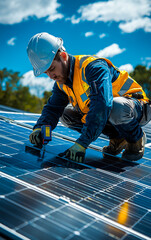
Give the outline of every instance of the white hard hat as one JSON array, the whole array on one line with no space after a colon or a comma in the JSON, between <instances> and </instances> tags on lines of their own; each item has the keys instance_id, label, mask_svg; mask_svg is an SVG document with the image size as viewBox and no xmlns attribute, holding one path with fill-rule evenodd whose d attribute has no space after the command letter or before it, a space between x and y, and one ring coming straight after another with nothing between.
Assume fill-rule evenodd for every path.
<instances>
[{"instance_id":1,"label":"white hard hat","mask_svg":"<svg viewBox=\"0 0 151 240\"><path fill-rule=\"evenodd\" d=\"M27 51L29 59L33 67L34 75L37 76L38 76L46 71L50 66L58 50L58 49L63 48L63 40L60 38L55 37L47 33L43 32L44 33L39 33L33 36L30 40L28 44Z\"/></svg>"}]
</instances>

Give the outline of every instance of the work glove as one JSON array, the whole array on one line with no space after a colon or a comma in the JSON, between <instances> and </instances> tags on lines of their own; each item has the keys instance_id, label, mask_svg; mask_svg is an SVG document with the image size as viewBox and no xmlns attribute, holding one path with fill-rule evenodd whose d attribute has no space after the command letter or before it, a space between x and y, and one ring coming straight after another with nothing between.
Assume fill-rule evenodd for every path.
<instances>
[{"instance_id":1,"label":"work glove","mask_svg":"<svg viewBox=\"0 0 151 240\"><path fill-rule=\"evenodd\" d=\"M85 154L86 149L84 147L77 143L75 143L72 147L68 149L64 152L59 154L60 157L63 157L64 156L69 159L74 161L82 163L84 162Z\"/></svg>"},{"instance_id":2,"label":"work glove","mask_svg":"<svg viewBox=\"0 0 151 240\"><path fill-rule=\"evenodd\" d=\"M37 145L38 146L42 146L42 143L41 130L42 129L38 128L34 130L32 130L34 131L30 134L29 139L31 143Z\"/></svg>"}]
</instances>

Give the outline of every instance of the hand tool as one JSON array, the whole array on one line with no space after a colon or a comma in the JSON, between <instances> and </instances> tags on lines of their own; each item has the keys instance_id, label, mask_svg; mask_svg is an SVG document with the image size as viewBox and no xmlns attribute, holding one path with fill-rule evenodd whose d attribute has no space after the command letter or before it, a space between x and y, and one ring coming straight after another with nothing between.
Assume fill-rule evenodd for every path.
<instances>
[{"instance_id":1,"label":"hand tool","mask_svg":"<svg viewBox=\"0 0 151 240\"><path fill-rule=\"evenodd\" d=\"M45 151L45 147L48 143L48 142L52 140L51 127L50 125L43 125L41 128L41 132L42 144L41 146L37 146L33 145L35 146L27 145L25 147L25 152L31 153L32 154L38 156L38 161L39 161L43 160L45 153L46 149Z\"/></svg>"}]
</instances>

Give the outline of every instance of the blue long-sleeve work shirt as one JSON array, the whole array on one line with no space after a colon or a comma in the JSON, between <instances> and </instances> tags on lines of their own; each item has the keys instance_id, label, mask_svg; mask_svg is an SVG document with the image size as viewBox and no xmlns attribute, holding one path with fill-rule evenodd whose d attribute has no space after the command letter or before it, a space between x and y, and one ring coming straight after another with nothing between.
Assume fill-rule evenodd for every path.
<instances>
[{"instance_id":1,"label":"blue long-sleeve work shirt","mask_svg":"<svg viewBox=\"0 0 151 240\"><path fill-rule=\"evenodd\" d=\"M90 86L90 104L89 111L86 118L86 122L83 126L82 132L80 136L76 142L87 148L90 143L98 138L104 128L111 111L113 100L112 87L112 83L118 78L119 72L113 67L108 65L106 61L98 58L94 61L90 62L86 67L85 71L85 75L87 82ZM64 92L59 89L55 82L52 95L49 99L47 103L44 107L41 115L33 129L38 128L45 124L50 124L54 130L60 118L63 113L64 109L69 103L68 97ZM69 54L70 60L70 74L66 84L68 87L72 88L72 84L73 80L74 72L75 57Z\"/></svg>"}]
</instances>

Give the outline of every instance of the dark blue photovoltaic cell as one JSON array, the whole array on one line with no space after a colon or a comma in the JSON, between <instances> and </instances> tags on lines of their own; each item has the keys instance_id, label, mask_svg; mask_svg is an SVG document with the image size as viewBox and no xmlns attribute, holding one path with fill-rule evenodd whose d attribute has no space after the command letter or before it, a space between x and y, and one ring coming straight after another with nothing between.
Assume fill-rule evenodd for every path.
<instances>
[{"instance_id":1,"label":"dark blue photovoltaic cell","mask_svg":"<svg viewBox=\"0 0 151 240\"><path fill-rule=\"evenodd\" d=\"M60 224L64 223L64 226L72 230L73 231L79 231L79 229L84 227L86 224L90 224L90 223L95 220L91 217L82 212L77 211L77 210L70 207L65 207L59 211L56 211L46 217L48 218L52 221L54 221Z\"/></svg>"},{"instance_id":2,"label":"dark blue photovoltaic cell","mask_svg":"<svg viewBox=\"0 0 151 240\"><path fill-rule=\"evenodd\" d=\"M36 239L43 239L48 240L53 239L51 240L60 239L64 239L69 235L71 234L71 231L62 226L58 225L57 224L57 223L50 221L45 220L47 219L42 219L35 221L34 224L30 224L26 226L21 228L18 232L22 233L23 234L31 239L33 238Z\"/></svg>"},{"instance_id":3,"label":"dark blue photovoltaic cell","mask_svg":"<svg viewBox=\"0 0 151 240\"><path fill-rule=\"evenodd\" d=\"M142 193L141 191L141 195L148 197L151 199L151 189L145 189Z\"/></svg>"},{"instance_id":4,"label":"dark blue photovoltaic cell","mask_svg":"<svg viewBox=\"0 0 151 240\"><path fill-rule=\"evenodd\" d=\"M15 189L15 191L19 191L19 190L24 188L23 186L17 183L15 183L12 181L5 178L1 178L0 181L0 195L4 195L14 191Z\"/></svg>"},{"instance_id":5,"label":"dark blue photovoltaic cell","mask_svg":"<svg viewBox=\"0 0 151 240\"><path fill-rule=\"evenodd\" d=\"M66 138L71 137L76 140L80 134L66 128L59 123L53 133L52 140L44 149L33 148L29 141L29 135L36 120L38 115L1 112L2 117L11 118L16 121L21 121L21 124L28 124L30 127L20 125L1 118L0 123L1 126L0 131L0 221L3 225L2 233L5 238L17 239L15 233L34 240L44 239L87 240L108 240L113 239L120 240L132 240L145 239L151 237L150 228L151 230L151 162L150 158L151 154L151 135L150 131L151 127L150 123L144 127L148 138L144 156L143 158L136 162L123 161L119 156L109 156L105 158L102 157L101 149L104 145L108 145L109 140L102 134L93 144L98 150L91 148L87 149L85 164L72 163L64 159L57 157L58 153L63 152L74 144ZM62 134L58 138L57 134Z\"/></svg>"},{"instance_id":6,"label":"dark blue photovoltaic cell","mask_svg":"<svg viewBox=\"0 0 151 240\"><path fill-rule=\"evenodd\" d=\"M137 237L129 234L130 235L125 235L127 236L122 239L124 240L139 240L141 239Z\"/></svg>"},{"instance_id":7,"label":"dark blue photovoltaic cell","mask_svg":"<svg viewBox=\"0 0 151 240\"><path fill-rule=\"evenodd\" d=\"M100 171L93 170L87 169L89 170L84 170L83 172L91 176L107 182L113 184L115 184L121 182L123 181L119 178L112 175L109 175L105 173Z\"/></svg>"},{"instance_id":8,"label":"dark blue photovoltaic cell","mask_svg":"<svg viewBox=\"0 0 151 240\"><path fill-rule=\"evenodd\" d=\"M73 190L75 189L70 189L62 184L63 185L59 184L52 182L53 183L44 184L40 187L43 187L41 188L56 195L60 197L63 196L67 196L65 197L70 198L71 201L79 201L86 196L86 195L79 190L80 191Z\"/></svg>"},{"instance_id":9,"label":"dark blue photovoltaic cell","mask_svg":"<svg viewBox=\"0 0 151 240\"><path fill-rule=\"evenodd\" d=\"M45 182L45 180L37 176L37 178L34 174L33 176L33 173L29 174L23 175L22 176L18 176L17 178L22 180L28 183L32 183L32 185L36 185L41 184Z\"/></svg>"},{"instance_id":10,"label":"dark blue photovoltaic cell","mask_svg":"<svg viewBox=\"0 0 151 240\"><path fill-rule=\"evenodd\" d=\"M133 180L139 180L144 177L145 177L150 174L150 169L147 168L149 167L140 166L142 167L136 167L134 172L133 169L132 169L121 174L122 176L127 177Z\"/></svg>"},{"instance_id":11,"label":"dark blue photovoltaic cell","mask_svg":"<svg viewBox=\"0 0 151 240\"><path fill-rule=\"evenodd\" d=\"M146 217L145 215L144 218L134 226L134 230L138 231L143 234L149 237L151 237L151 227L150 229L151 223L151 213L150 211L147 215L146 213Z\"/></svg>"},{"instance_id":12,"label":"dark blue photovoltaic cell","mask_svg":"<svg viewBox=\"0 0 151 240\"><path fill-rule=\"evenodd\" d=\"M108 240L114 239L118 239L122 238L125 234L125 232L113 227L111 227L107 224L102 223L102 222L99 221L94 223L93 224L85 229L81 232L81 236L85 237L89 239L95 240L96 239L110 239Z\"/></svg>"},{"instance_id":13,"label":"dark blue photovoltaic cell","mask_svg":"<svg viewBox=\"0 0 151 240\"><path fill-rule=\"evenodd\" d=\"M113 208L114 208L120 204L121 202L121 200L116 198L113 199L110 195L103 193L99 193L97 194L93 197L80 201L79 205L87 208L90 210L99 214L102 213L106 213Z\"/></svg>"},{"instance_id":14,"label":"dark blue photovoltaic cell","mask_svg":"<svg viewBox=\"0 0 151 240\"><path fill-rule=\"evenodd\" d=\"M92 177L91 179L88 175L79 173L78 174L74 174L70 177L74 180L79 181L82 183L87 185L88 186L93 186L91 187L95 188L99 190L102 190L107 188L113 185L110 184L110 183L103 181L99 179L94 178L92 182Z\"/></svg>"},{"instance_id":15,"label":"dark blue photovoltaic cell","mask_svg":"<svg viewBox=\"0 0 151 240\"><path fill-rule=\"evenodd\" d=\"M3 172L6 173L12 176L16 176L24 174L27 172L26 170L18 168L11 166L6 166L0 169L2 173Z\"/></svg>"},{"instance_id":16,"label":"dark blue photovoltaic cell","mask_svg":"<svg viewBox=\"0 0 151 240\"><path fill-rule=\"evenodd\" d=\"M52 172L52 171L61 175L61 176L65 176L70 175L74 173L78 173L76 172L78 171L71 168L59 167L53 167L50 169L47 170L51 172Z\"/></svg>"},{"instance_id":17,"label":"dark blue photovoltaic cell","mask_svg":"<svg viewBox=\"0 0 151 240\"><path fill-rule=\"evenodd\" d=\"M131 227L141 219L147 212L147 210L143 208L136 206L138 205L133 205L132 203L126 202L124 203L122 203L122 205L114 210L108 213L107 216L108 217L115 221L128 227Z\"/></svg>"},{"instance_id":18,"label":"dark blue photovoltaic cell","mask_svg":"<svg viewBox=\"0 0 151 240\"><path fill-rule=\"evenodd\" d=\"M136 197L131 198L130 202L131 202L145 208L149 210L151 210L151 198L146 197L138 194L139 195L134 196Z\"/></svg>"},{"instance_id":19,"label":"dark blue photovoltaic cell","mask_svg":"<svg viewBox=\"0 0 151 240\"><path fill-rule=\"evenodd\" d=\"M146 189L144 187L134 183L126 181L123 182L118 185L118 186L125 189L129 191L131 191L135 193L137 193L143 190L144 189Z\"/></svg>"},{"instance_id":20,"label":"dark blue photovoltaic cell","mask_svg":"<svg viewBox=\"0 0 151 240\"><path fill-rule=\"evenodd\" d=\"M116 186L114 187L113 187L109 189L106 190L106 192L113 196L117 197L123 200L126 200L135 195L135 193L128 190L124 188L124 189L117 186Z\"/></svg>"},{"instance_id":21,"label":"dark blue photovoltaic cell","mask_svg":"<svg viewBox=\"0 0 151 240\"><path fill-rule=\"evenodd\" d=\"M20 205L24 207L29 209L30 210L35 212L36 213L40 214L44 214L49 212L57 207L63 206L62 205L62 204L54 200L49 198L50 197L43 196L42 194L29 190L23 190L25 191L17 192L19 193L9 195L7 198ZM46 202L47 204L44 203Z\"/></svg>"},{"instance_id":22,"label":"dark blue photovoltaic cell","mask_svg":"<svg viewBox=\"0 0 151 240\"><path fill-rule=\"evenodd\" d=\"M9 201L6 199L0 199L0 222L5 225L9 227L9 228L13 228L18 226L19 225L24 224L22 223L30 221L37 216L35 214L28 210L17 205L11 201Z\"/></svg>"},{"instance_id":23,"label":"dark blue photovoltaic cell","mask_svg":"<svg viewBox=\"0 0 151 240\"><path fill-rule=\"evenodd\" d=\"M149 186L151 186L151 174L149 175L148 176L143 178L138 181L142 183L143 183Z\"/></svg>"}]
</instances>

